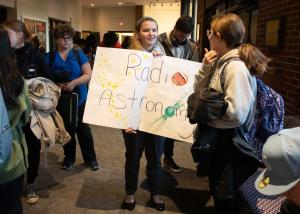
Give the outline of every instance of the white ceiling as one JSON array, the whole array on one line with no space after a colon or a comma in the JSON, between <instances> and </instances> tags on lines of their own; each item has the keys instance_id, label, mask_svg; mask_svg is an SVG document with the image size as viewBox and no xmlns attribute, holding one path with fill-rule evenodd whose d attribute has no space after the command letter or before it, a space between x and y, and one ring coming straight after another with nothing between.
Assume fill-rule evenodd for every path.
<instances>
[{"instance_id":1,"label":"white ceiling","mask_svg":"<svg viewBox=\"0 0 300 214\"><path fill-rule=\"evenodd\" d=\"M82 7L86 7L93 8L90 6L92 3L96 6L93 7L115 7L126 6L143 5L148 4L151 2L177 2L180 0L81 0L82 6ZM118 2L122 2L124 4L120 5L118 4Z\"/></svg>"}]
</instances>

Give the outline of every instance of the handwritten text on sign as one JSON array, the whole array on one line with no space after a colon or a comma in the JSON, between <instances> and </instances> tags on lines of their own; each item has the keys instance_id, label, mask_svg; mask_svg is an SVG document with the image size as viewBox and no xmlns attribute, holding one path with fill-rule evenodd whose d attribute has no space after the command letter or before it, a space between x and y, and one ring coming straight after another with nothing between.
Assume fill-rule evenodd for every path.
<instances>
[{"instance_id":1,"label":"handwritten text on sign","mask_svg":"<svg viewBox=\"0 0 300 214\"><path fill-rule=\"evenodd\" d=\"M202 64L169 57L162 57L154 58L151 54L141 51L107 48L98 48L94 65L91 82L90 81L88 96L83 121L92 124L105 126L122 129L130 127L151 133L189 142L192 142L192 135L194 126L190 125L186 117L186 102L188 95L192 93L192 87L195 75Z\"/></svg>"}]
</instances>

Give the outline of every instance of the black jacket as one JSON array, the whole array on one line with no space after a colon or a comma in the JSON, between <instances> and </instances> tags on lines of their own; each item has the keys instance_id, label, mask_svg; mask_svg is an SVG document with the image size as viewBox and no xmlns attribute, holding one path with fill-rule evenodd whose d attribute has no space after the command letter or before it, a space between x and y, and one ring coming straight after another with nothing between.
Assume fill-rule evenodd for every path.
<instances>
[{"instance_id":1,"label":"black jacket","mask_svg":"<svg viewBox=\"0 0 300 214\"><path fill-rule=\"evenodd\" d=\"M46 63L45 65L44 59L37 49L36 49L29 43L25 43L23 47L20 48L15 50L15 52L17 60L17 66L19 71L25 79L29 79L37 77L44 77L53 80L52 75L49 70L49 69Z\"/></svg>"},{"instance_id":2,"label":"black jacket","mask_svg":"<svg viewBox=\"0 0 300 214\"><path fill-rule=\"evenodd\" d=\"M195 43L195 42L190 39L188 39L186 43L182 46L184 46L184 55L182 59L198 62L200 61L198 52L199 51ZM159 35L157 39L162 45L163 46L167 56L176 57L178 56L174 56L171 50L174 45L171 40L170 42L169 39L167 35L167 33L163 33Z\"/></svg>"}]
</instances>

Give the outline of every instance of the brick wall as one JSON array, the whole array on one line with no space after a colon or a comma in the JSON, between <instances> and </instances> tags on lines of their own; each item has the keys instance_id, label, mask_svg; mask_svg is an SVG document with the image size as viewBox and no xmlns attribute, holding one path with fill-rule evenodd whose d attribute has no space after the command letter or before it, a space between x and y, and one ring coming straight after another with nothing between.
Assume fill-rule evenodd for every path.
<instances>
[{"instance_id":1,"label":"brick wall","mask_svg":"<svg viewBox=\"0 0 300 214\"><path fill-rule=\"evenodd\" d=\"M300 0L259 0L258 11L257 45L266 55L272 59L270 72L265 77L266 82L276 90L280 92L284 97L286 108L286 114L300 114ZM283 36L279 38L282 42L282 48L278 49L267 48L264 44L265 38L265 31L266 21L273 18L279 17L280 16L285 16L285 22Z\"/></svg>"}]
</instances>

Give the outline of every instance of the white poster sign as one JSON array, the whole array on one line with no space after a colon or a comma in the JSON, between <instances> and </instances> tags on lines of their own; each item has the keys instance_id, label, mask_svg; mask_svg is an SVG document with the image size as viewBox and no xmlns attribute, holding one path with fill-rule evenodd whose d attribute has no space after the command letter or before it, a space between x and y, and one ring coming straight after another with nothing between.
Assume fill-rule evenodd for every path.
<instances>
[{"instance_id":1,"label":"white poster sign","mask_svg":"<svg viewBox=\"0 0 300 214\"><path fill-rule=\"evenodd\" d=\"M194 126L189 124L186 114L187 105L186 100L193 90L194 77L200 68L201 63L193 62L165 56L154 58L151 54L140 51L109 48L98 48L95 61L86 104L83 121L87 123L115 128L124 129L130 127L147 132L188 142L192 142L192 137Z\"/></svg>"},{"instance_id":2,"label":"white poster sign","mask_svg":"<svg viewBox=\"0 0 300 214\"><path fill-rule=\"evenodd\" d=\"M192 142L193 140L193 132L194 126L190 124L188 118L186 117L187 111L187 106L186 102L188 97L193 91L193 86L195 74L199 71L201 64L181 59L170 57L165 57L161 58L154 59L152 66L160 68L161 81L157 82L150 81L148 84L145 95L147 99L152 101L145 104L145 105L141 110L141 120L139 128L140 130L159 135L183 141Z\"/></svg>"}]
</instances>

